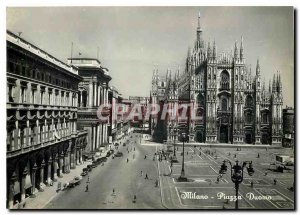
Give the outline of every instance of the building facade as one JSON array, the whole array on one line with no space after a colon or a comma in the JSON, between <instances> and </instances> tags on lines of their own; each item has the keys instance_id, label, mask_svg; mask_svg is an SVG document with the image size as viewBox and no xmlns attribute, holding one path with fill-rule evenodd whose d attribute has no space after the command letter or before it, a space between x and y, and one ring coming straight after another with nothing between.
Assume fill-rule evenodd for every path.
<instances>
[{"instance_id":1,"label":"building facade","mask_svg":"<svg viewBox=\"0 0 300 215\"><path fill-rule=\"evenodd\" d=\"M217 53L217 47L216 43L204 42L199 13L196 35L197 37L193 49L189 49L184 70L181 74L177 71L172 79L170 70L167 71L166 78L161 78L158 74L157 70L154 71L152 81L151 101L153 104L168 103L174 107L182 103L189 103L195 111L198 120L191 120L190 116L188 120L178 121L170 118L164 121L153 119L151 127L152 134L164 131L159 136L163 139L170 140L174 139L179 140L179 132L186 131L189 135L189 142L228 143L264 144L281 145L282 141L282 106L283 102L281 77L279 73L269 82L269 86L267 87L261 76L261 69L258 59L254 76L251 72L251 67L247 66L245 62L243 40L241 38L239 48L237 42L235 42L233 51L229 53Z\"/></svg>"},{"instance_id":2,"label":"building facade","mask_svg":"<svg viewBox=\"0 0 300 215\"><path fill-rule=\"evenodd\" d=\"M101 147L108 145L108 127L109 121L100 121L97 115L97 111L100 105L104 105L109 104L108 96L110 88L109 87L109 83L111 79L108 69L102 66L100 61L98 59L88 58L68 58L68 64L74 66L78 69L78 73L83 79L79 84L78 109L78 125L80 129L87 130L88 134L88 144L86 148L86 152L93 152L97 151Z\"/></svg>"},{"instance_id":3,"label":"building facade","mask_svg":"<svg viewBox=\"0 0 300 215\"><path fill-rule=\"evenodd\" d=\"M295 127L295 118L294 109L290 107L287 107L283 109L283 146L286 147L294 147L294 143Z\"/></svg>"},{"instance_id":4,"label":"building facade","mask_svg":"<svg viewBox=\"0 0 300 215\"><path fill-rule=\"evenodd\" d=\"M59 177L69 173L71 169L76 168L76 165L82 163L82 155L87 144L87 131L77 129L77 116L78 84L83 80L78 74L77 68L67 65L44 51L12 33L7 31L6 37L7 51L7 95L6 99L7 117L7 208L14 208L16 205L24 203L26 198L30 196L34 198L36 191L42 191Z\"/></svg>"}]
</instances>

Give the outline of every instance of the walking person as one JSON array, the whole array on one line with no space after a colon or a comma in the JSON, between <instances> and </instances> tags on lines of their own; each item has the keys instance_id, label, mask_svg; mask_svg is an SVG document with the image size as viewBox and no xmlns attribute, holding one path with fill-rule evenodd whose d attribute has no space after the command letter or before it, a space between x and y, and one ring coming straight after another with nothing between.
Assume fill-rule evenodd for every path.
<instances>
[{"instance_id":1,"label":"walking person","mask_svg":"<svg viewBox=\"0 0 300 215\"><path fill-rule=\"evenodd\" d=\"M252 180L250 184L251 186L252 189L254 186L254 184Z\"/></svg>"},{"instance_id":2,"label":"walking person","mask_svg":"<svg viewBox=\"0 0 300 215\"><path fill-rule=\"evenodd\" d=\"M148 176L146 172L145 179L148 179Z\"/></svg>"},{"instance_id":3,"label":"walking person","mask_svg":"<svg viewBox=\"0 0 300 215\"><path fill-rule=\"evenodd\" d=\"M87 183L85 192L88 192L88 187L89 189L88 185Z\"/></svg>"},{"instance_id":4,"label":"walking person","mask_svg":"<svg viewBox=\"0 0 300 215\"><path fill-rule=\"evenodd\" d=\"M278 184L277 183L277 179L275 177L274 181L274 185Z\"/></svg>"},{"instance_id":5,"label":"walking person","mask_svg":"<svg viewBox=\"0 0 300 215\"><path fill-rule=\"evenodd\" d=\"M128 164L129 160L127 157L127 162Z\"/></svg>"}]
</instances>

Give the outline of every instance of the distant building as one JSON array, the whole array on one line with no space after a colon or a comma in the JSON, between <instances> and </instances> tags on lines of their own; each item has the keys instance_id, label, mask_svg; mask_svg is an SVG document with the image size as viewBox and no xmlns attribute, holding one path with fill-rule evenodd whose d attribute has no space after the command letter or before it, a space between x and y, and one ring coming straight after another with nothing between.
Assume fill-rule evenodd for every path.
<instances>
[{"instance_id":1,"label":"distant building","mask_svg":"<svg viewBox=\"0 0 300 215\"><path fill-rule=\"evenodd\" d=\"M69 173L71 169L75 169L77 164L81 164L83 160L82 156L87 144L87 131L77 129L77 116L78 84L83 80L78 74L77 68L64 63L37 47L12 33L8 30L6 36L7 60L7 65L6 72L7 82L6 89L7 95L6 100L7 128L7 146L6 150L7 164L7 200L8 208L13 208L18 207L17 202L22 205L25 203L27 197L32 196L38 191L43 191L46 185L48 186L59 177Z\"/></svg>"},{"instance_id":2,"label":"distant building","mask_svg":"<svg viewBox=\"0 0 300 215\"><path fill-rule=\"evenodd\" d=\"M286 147L293 147L294 145L294 138L295 124L295 120L294 109L290 107L287 107L283 109L283 146Z\"/></svg>"},{"instance_id":3,"label":"distant building","mask_svg":"<svg viewBox=\"0 0 300 215\"><path fill-rule=\"evenodd\" d=\"M144 132L146 133L150 132L149 124L150 119L147 119L146 116L148 104L150 104L150 97L144 97L134 96L130 96L128 100L132 104L131 108L134 108L135 106L135 110L131 109L132 113L134 113L134 111L138 111L139 108L136 106L140 106L141 113L140 117L137 116L132 119L131 120L131 124L132 126L137 128L137 130L140 129Z\"/></svg>"},{"instance_id":4,"label":"distant building","mask_svg":"<svg viewBox=\"0 0 300 215\"><path fill-rule=\"evenodd\" d=\"M109 83L111 79L108 69L102 66L100 61L98 59L90 58L68 58L68 64L72 65L78 68L78 73L83 79L79 84L78 109L78 124L79 128L87 130L88 134L88 144L86 148L86 152L93 152L98 151L100 147L108 145L108 125L109 121L104 122L99 120L97 116L97 111L99 106L104 104L108 104L109 102L108 94L110 89L109 87Z\"/></svg>"}]
</instances>

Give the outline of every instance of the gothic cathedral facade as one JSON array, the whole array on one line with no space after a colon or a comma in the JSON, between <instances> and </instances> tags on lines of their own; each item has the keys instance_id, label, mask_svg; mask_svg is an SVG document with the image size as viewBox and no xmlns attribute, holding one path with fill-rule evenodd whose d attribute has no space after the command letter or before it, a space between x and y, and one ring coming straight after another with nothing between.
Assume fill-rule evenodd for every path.
<instances>
[{"instance_id":1,"label":"gothic cathedral facade","mask_svg":"<svg viewBox=\"0 0 300 215\"><path fill-rule=\"evenodd\" d=\"M202 119L185 121L175 120L172 117L162 122L156 118L151 118L151 129L154 139L158 139L168 141L175 141L180 140L180 131L188 129L189 142L224 143L240 144L242 143L253 144L282 145L282 108L283 104L282 89L282 85L280 74L275 75L267 88L261 76L259 60L257 60L255 74L252 76L251 69L245 63L243 42L242 38L239 46L235 41L234 50L230 53L217 53L217 49L215 41L212 44L204 42L202 32L199 13L198 19L197 38L193 50L189 48L184 72L180 74L179 69L176 71L173 80L169 68L165 79L159 76L156 68L153 73L151 96L151 102L158 104L167 103L174 107L178 107L181 102L187 101L197 109L196 114Z\"/></svg>"}]
</instances>

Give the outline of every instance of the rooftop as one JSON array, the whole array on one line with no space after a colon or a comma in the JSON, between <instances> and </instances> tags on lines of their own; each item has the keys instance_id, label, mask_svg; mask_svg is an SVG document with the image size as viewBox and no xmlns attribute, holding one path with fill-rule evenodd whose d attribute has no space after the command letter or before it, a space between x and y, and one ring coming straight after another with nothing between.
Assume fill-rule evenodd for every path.
<instances>
[{"instance_id":1,"label":"rooftop","mask_svg":"<svg viewBox=\"0 0 300 215\"><path fill-rule=\"evenodd\" d=\"M7 30L6 39L8 41L32 53L49 62L74 74L78 75L78 71L75 67L68 65L65 63L54 57L53 56L34 45L25 40L11 32L12 31Z\"/></svg>"}]
</instances>

